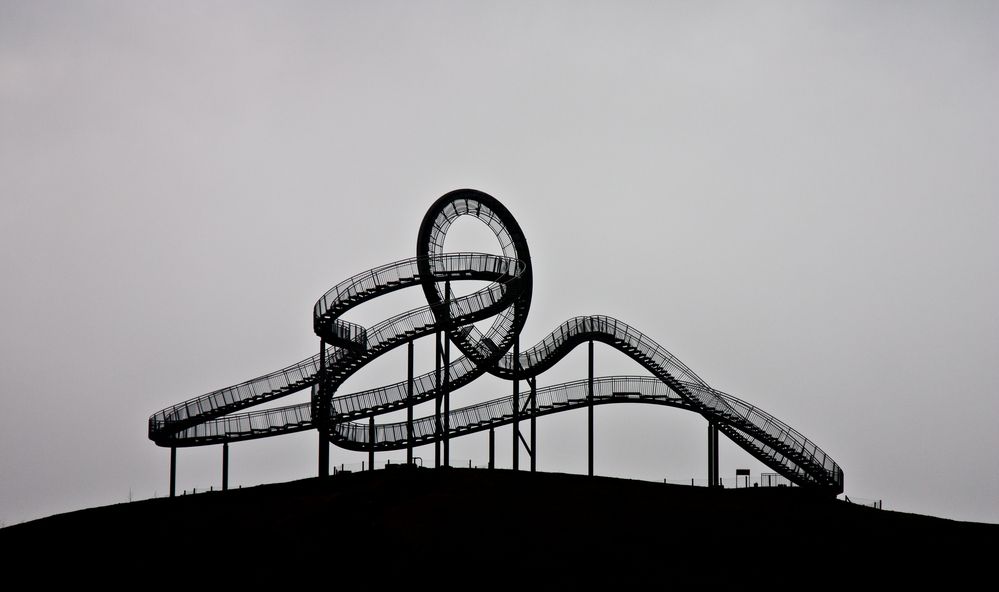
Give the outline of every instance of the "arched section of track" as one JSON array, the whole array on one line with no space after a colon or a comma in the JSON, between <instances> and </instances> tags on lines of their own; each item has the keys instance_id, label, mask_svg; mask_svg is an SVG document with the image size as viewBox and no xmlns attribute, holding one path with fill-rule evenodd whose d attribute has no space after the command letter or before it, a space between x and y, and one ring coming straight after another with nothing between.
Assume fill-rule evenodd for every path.
<instances>
[{"instance_id":1,"label":"arched section of track","mask_svg":"<svg viewBox=\"0 0 999 592\"><path fill-rule=\"evenodd\" d=\"M538 343L524 350L515 345L528 315L533 287L530 252L519 224L502 204L488 194L468 189L453 191L434 202L418 232L417 256L362 272L332 287L314 306L314 329L327 345L325 365L320 354L267 375L197 397L158 412L149 419L149 438L163 447L202 446L314 429L325 422L330 443L353 450L391 450L471 433L513 421L511 396L449 412L446 434L433 416L415 421L412 439L404 434L407 424L379 424L372 439L366 424L355 421L406 408L439 397L443 388L452 393L487 372L507 380L534 378L555 364L578 345L598 340L626 354L651 373L652 377L605 377L594 384L593 404L640 402L677 407L701 414L743 449L796 484L840 493L843 489L843 473L839 466L810 440L774 416L713 388L661 345L624 322L607 316L574 317L561 324ZM335 394L341 383L374 359L395 348L442 331L463 355L446 365L447 379L443 386L435 371L415 377L412 397L405 381L359 392ZM366 328L341 318L356 306L393 291L420 285L429 303ZM446 230L461 216L472 216L495 233L502 255L443 252ZM578 408L583 382L547 386L536 393L545 402L538 407L537 416ZM240 411L312 387L313 402L252 412ZM490 282L486 287L461 297L445 293L441 286L469 280ZM491 327L483 333L472 323L493 318Z\"/></svg>"}]
</instances>

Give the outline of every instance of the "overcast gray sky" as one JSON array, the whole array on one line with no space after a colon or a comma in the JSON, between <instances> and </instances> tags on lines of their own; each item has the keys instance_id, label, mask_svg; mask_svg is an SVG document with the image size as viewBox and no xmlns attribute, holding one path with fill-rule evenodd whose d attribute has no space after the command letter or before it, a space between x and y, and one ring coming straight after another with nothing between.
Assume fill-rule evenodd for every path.
<instances>
[{"instance_id":1,"label":"overcast gray sky","mask_svg":"<svg viewBox=\"0 0 999 592\"><path fill-rule=\"evenodd\" d=\"M841 464L850 496L884 499L886 508L999 523L999 314L999 197L999 40L999 11L993 2L604 2L367 2L2 2L0 11L0 522L7 523L167 492L169 454L146 439L146 419L159 408L287 365L317 351L310 308L326 289L353 273L414 254L418 221L435 198L458 186L480 189L500 199L522 223L535 259L535 296L523 343L533 343L572 314L609 314L632 324L676 354L713 386L760 406L806 434ZM705 420L679 410L622 406L597 408L597 473L647 479L706 477ZM248 485L313 476L317 467L314 432L233 445L231 481ZM585 411L539 420L539 468L585 473ZM179 488L219 486L220 448L180 450ZM402 355L392 355L347 382L346 390L400 380L405 372ZM455 407L508 393L508 384L486 380L454 395ZM354 316L370 322L420 303L420 295L407 293ZM624 357L598 345L597 374L643 372ZM722 445L722 477L762 466L728 443ZM475 225L457 226L448 248L495 248ZM485 462L486 435L455 441L451 457ZM539 380L546 384L585 376L582 351ZM499 463L509 463L509 429L499 433ZM365 456L332 449L333 463L360 462ZM432 346L420 343L420 365L430 367Z\"/></svg>"}]
</instances>

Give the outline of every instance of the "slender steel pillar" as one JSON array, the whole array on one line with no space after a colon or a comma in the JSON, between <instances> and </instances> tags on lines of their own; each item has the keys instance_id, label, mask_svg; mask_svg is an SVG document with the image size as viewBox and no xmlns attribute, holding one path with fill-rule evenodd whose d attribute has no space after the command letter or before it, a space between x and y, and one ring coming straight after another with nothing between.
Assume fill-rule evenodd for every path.
<instances>
[{"instance_id":1,"label":"slender steel pillar","mask_svg":"<svg viewBox=\"0 0 999 592\"><path fill-rule=\"evenodd\" d=\"M491 427L489 430L489 458L488 465L489 469L495 469L495 435L494 428Z\"/></svg>"},{"instance_id":2,"label":"slender steel pillar","mask_svg":"<svg viewBox=\"0 0 999 592\"><path fill-rule=\"evenodd\" d=\"M588 476L594 476L594 413L593 409L594 395L594 341L590 340L588 346L588 392L587 396L588 418Z\"/></svg>"},{"instance_id":3,"label":"slender steel pillar","mask_svg":"<svg viewBox=\"0 0 999 592\"><path fill-rule=\"evenodd\" d=\"M708 423L707 440L707 485L709 488L713 486L713 449L712 426L710 419Z\"/></svg>"},{"instance_id":4,"label":"slender steel pillar","mask_svg":"<svg viewBox=\"0 0 999 592\"><path fill-rule=\"evenodd\" d=\"M224 491L228 490L229 457L229 446L228 442L223 442L223 452L222 475L222 490Z\"/></svg>"},{"instance_id":5,"label":"slender steel pillar","mask_svg":"<svg viewBox=\"0 0 999 592\"><path fill-rule=\"evenodd\" d=\"M369 471L373 471L374 469L375 424L375 420L374 416L370 416L369 418L368 443L370 447L369 450L368 459Z\"/></svg>"},{"instance_id":6,"label":"slender steel pillar","mask_svg":"<svg viewBox=\"0 0 999 592\"><path fill-rule=\"evenodd\" d=\"M439 330L435 335L435 388L436 392L435 397L435 468L439 468L441 459L441 411L442 397L441 364L442 352L441 333Z\"/></svg>"},{"instance_id":7,"label":"slender steel pillar","mask_svg":"<svg viewBox=\"0 0 999 592\"><path fill-rule=\"evenodd\" d=\"M319 436L318 467L318 476L323 477L329 476L329 464L330 460L328 431L329 418L328 408L326 404L327 394L324 388L324 384L326 380L326 371L327 361L325 340L321 340L320 347L320 371L315 394L318 400L314 401L313 408L318 415L315 422Z\"/></svg>"},{"instance_id":8,"label":"slender steel pillar","mask_svg":"<svg viewBox=\"0 0 999 592\"><path fill-rule=\"evenodd\" d=\"M176 483L176 447L170 447L170 484L169 488L170 494L170 498L175 497Z\"/></svg>"},{"instance_id":9,"label":"slender steel pillar","mask_svg":"<svg viewBox=\"0 0 999 592\"><path fill-rule=\"evenodd\" d=\"M717 424L712 424L713 434L713 446L714 454L713 461L714 471L713 469L714 477L714 484L716 487L721 485L719 465L719 441Z\"/></svg>"},{"instance_id":10,"label":"slender steel pillar","mask_svg":"<svg viewBox=\"0 0 999 592\"><path fill-rule=\"evenodd\" d=\"M450 404L449 381L450 347L450 340L446 331L450 326L450 304L451 294L450 281L445 282L445 311L444 315L445 331L442 335L444 340L443 349L444 347L442 369L443 375L444 419L443 423L444 453L444 467L450 467L449 443L450 433Z\"/></svg>"},{"instance_id":11,"label":"slender steel pillar","mask_svg":"<svg viewBox=\"0 0 999 592\"><path fill-rule=\"evenodd\" d=\"M407 392L407 438L408 442L407 451L407 464L413 464L413 411L412 402L414 383L413 372L414 374L414 342L409 340L408 347L408 369Z\"/></svg>"},{"instance_id":12,"label":"slender steel pillar","mask_svg":"<svg viewBox=\"0 0 999 592\"><path fill-rule=\"evenodd\" d=\"M719 465L718 442L718 429L714 422L709 421L708 432L708 483L709 487L717 487L719 484Z\"/></svg>"},{"instance_id":13,"label":"slender steel pillar","mask_svg":"<svg viewBox=\"0 0 999 592\"><path fill-rule=\"evenodd\" d=\"M513 383L513 431L512 436L513 455L512 460L513 466L513 470L519 470L519 450L520 446L519 439L521 437L519 426L520 412L519 389L519 381L518 377L519 367L519 335L514 339L513 354L513 362L512 366L514 374Z\"/></svg>"},{"instance_id":14,"label":"slender steel pillar","mask_svg":"<svg viewBox=\"0 0 999 592\"><path fill-rule=\"evenodd\" d=\"M536 394L536 376L528 379L530 387L531 417L530 421L531 433L530 447L531 459L531 473L536 472L537 447L536 434L536 417L537 413Z\"/></svg>"}]
</instances>

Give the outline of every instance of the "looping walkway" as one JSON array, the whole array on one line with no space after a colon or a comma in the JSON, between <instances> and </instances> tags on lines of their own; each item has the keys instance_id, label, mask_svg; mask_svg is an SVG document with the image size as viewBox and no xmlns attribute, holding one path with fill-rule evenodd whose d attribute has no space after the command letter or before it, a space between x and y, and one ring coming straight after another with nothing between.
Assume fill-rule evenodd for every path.
<instances>
[{"instance_id":1,"label":"looping walkway","mask_svg":"<svg viewBox=\"0 0 999 592\"><path fill-rule=\"evenodd\" d=\"M595 405L626 403L665 405L697 412L709 421L709 479L717 483L717 431L723 434L772 469L797 485L824 489L835 494L843 492L843 472L834 461L806 437L767 412L713 388L658 343L622 321L608 316L574 317L562 323L536 345L523 350L518 340L530 307L533 284L530 251L518 223L500 202L485 193L463 188L437 199L424 218L418 234L417 256L362 272L332 287L314 306L314 330L321 340L320 352L308 359L236 385L220 389L161 410L149 417L149 438L158 445L171 448L222 444L313 429L321 433L320 473L328 472L328 442L350 450L377 451L407 449L411 460L413 446L436 443L438 463L442 443L447 465L448 439L513 423L515 469L521 440L534 461L535 447L524 440L518 422L553 413L587 407L590 411L590 471L592 475L592 410ZM401 382L353 393L336 394L342 383L374 359L401 345L409 348L409 379ZM429 303L366 328L341 318L354 307L395 290L420 286ZM461 216L473 216L493 231L501 246L501 254L443 252L447 229ZM486 373L514 382L511 395L467 407L450 409L450 394ZM535 378L583 343L590 347L590 376L584 380L536 388ZM653 376L592 377L593 342L602 342L630 356ZM411 359L414 340L431 335L436 339L436 370L413 376ZM242 411L305 389L312 388L312 402L258 411ZM466 295L454 296L450 284L469 280L490 282L486 287ZM377 415L408 409L406 422L376 423ZM435 400L435 415L413 419L413 406ZM493 324L483 333L473 323L491 318ZM526 381L531 390L520 392L519 381ZM451 360L452 345L460 355Z\"/></svg>"}]
</instances>

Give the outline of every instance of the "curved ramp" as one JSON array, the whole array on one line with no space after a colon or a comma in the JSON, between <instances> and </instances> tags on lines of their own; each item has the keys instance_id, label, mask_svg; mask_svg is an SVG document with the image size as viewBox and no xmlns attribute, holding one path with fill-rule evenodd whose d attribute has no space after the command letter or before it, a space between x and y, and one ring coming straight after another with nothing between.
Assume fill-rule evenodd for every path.
<instances>
[{"instance_id":1,"label":"curved ramp","mask_svg":"<svg viewBox=\"0 0 999 592\"><path fill-rule=\"evenodd\" d=\"M175 447L210 445L316 429L337 446L354 450L394 450L464 435L529 418L598 404L641 403L678 407L699 413L750 454L794 483L838 493L843 492L843 471L829 456L806 437L772 415L713 388L662 346L626 323L605 315L569 318L531 348L519 349L519 336L528 315L533 287L530 253L520 225L500 202L485 193L467 189L451 192L436 201L425 216L418 234L417 256L365 271L341 282L323 295L314 307L314 330L321 339L320 354L249 381L207 393L157 412L149 420L149 436L157 445ZM486 372L513 381L532 379L552 367L576 346L593 341L603 342L629 356L651 373L651 377L606 377L594 380L591 394L588 381L568 382L536 390L537 410L514 413L513 395L419 419L409 422L377 424L373 434L366 423L356 421L434 400L439 402ZM348 394L335 394L340 385L358 370L388 351L438 333L446 335L442 352L438 341L438 369L402 382ZM395 290L421 286L429 305L401 313L367 328L341 318L354 307ZM473 216L492 230L498 239L502 254L443 252L444 239L451 224L461 216ZM251 412L241 411L307 388L312 388L312 402ZM469 280L490 284L462 297L452 295L450 285ZM482 333L473 323L493 318L489 329ZM462 355L450 361L452 343Z\"/></svg>"}]
</instances>

